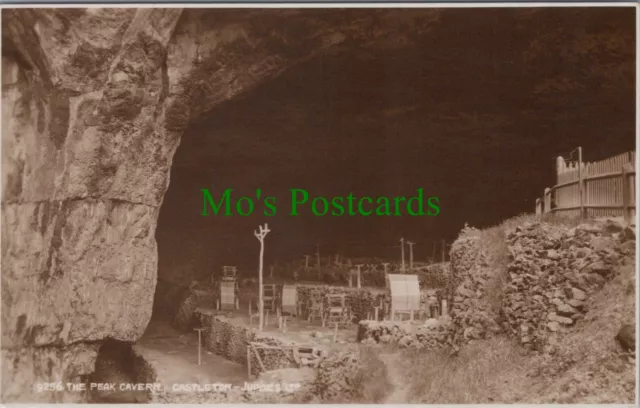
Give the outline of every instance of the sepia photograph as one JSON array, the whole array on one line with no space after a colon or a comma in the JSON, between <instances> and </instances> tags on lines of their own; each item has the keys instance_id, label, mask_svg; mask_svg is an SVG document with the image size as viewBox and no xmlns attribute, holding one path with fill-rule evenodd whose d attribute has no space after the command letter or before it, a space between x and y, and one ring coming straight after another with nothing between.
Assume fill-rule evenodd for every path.
<instances>
[{"instance_id":1,"label":"sepia photograph","mask_svg":"<svg viewBox=\"0 0 640 408\"><path fill-rule=\"evenodd\" d=\"M631 3L555 5L386 4L119 5L2 6L1 244L1 403L161 404L637 404L637 346L636 183L638 6Z\"/></svg>"}]
</instances>

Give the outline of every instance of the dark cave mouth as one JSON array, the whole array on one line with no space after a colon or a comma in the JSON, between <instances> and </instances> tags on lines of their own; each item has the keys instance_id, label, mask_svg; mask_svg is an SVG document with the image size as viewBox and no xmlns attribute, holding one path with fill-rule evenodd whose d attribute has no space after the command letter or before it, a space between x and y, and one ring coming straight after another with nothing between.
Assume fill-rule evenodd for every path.
<instances>
[{"instance_id":1,"label":"dark cave mouth","mask_svg":"<svg viewBox=\"0 0 640 408\"><path fill-rule=\"evenodd\" d=\"M154 370L147 361L134 350L133 343L108 338L102 344L98 352L94 372L87 379L87 392L86 396L87 402L94 403L122 404L131 403L148 403L151 398L150 390L136 390L140 384L154 384L156 376Z\"/></svg>"}]
</instances>

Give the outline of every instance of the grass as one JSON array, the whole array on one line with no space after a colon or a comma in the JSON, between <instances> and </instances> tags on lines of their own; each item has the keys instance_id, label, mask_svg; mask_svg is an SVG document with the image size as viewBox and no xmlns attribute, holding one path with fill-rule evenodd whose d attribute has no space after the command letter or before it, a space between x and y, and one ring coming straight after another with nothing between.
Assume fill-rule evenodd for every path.
<instances>
[{"instance_id":1,"label":"grass","mask_svg":"<svg viewBox=\"0 0 640 408\"><path fill-rule=\"evenodd\" d=\"M363 403L383 403L388 395L393 391L393 385L387 367L379 356L380 349L363 346L360 350L359 368L356 376L354 380L354 396L352 402Z\"/></svg>"},{"instance_id":2,"label":"grass","mask_svg":"<svg viewBox=\"0 0 640 408\"><path fill-rule=\"evenodd\" d=\"M526 358L524 350L510 340L503 338L494 338L473 343L462 349L459 354L454 356L445 351L422 352L414 350L402 352L397 362L405 368L403 378L409 385L408 402L414 403L441 404L446 403L461 404L494 403L510 403L519 399L512 390L521 388L518 383L524 380L522 365Z\"/></svg>"}]
</instances>

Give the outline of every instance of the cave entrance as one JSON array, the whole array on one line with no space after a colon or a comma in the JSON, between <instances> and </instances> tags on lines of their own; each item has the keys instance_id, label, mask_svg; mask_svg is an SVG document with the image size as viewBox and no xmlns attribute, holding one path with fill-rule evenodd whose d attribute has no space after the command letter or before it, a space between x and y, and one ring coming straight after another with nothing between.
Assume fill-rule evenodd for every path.
<instances>
[{"instance_id":1,"label":"cave entrance","mask_svg":"<svg viewBox=\"0 0 640 408\"><path fill-rule=\"evenodd\" d=\"M378 231L387 230L390 237L401 233L391 217L353 217L313 216L309 204L301 216L290 216L291 189L303 189L309 192L310 203L314 196L333 197L352 193L357 196L407 196L423 183L423 173L415 169L425 161L423 141L410 140L412 135L422 134L424 122L422 111L434 108L435 102L422 96L435 80L424 74L430 63L424 56L424 46L417 40L401 47L370 46L333 50L290 68L278 76L218 106L190 124L184 133L172 163L170 183L161 208L156 233L158 248L158 278L152 319L172 321L192 286L199 282L205 284L226 265L238 267L241 285L257 279L259 245L253 233L257 226L267 222L273 231L266 237L265 276L269 274L269 264L313 255L319 245L324 255L343 253L350 256L376 256L382 258L397 258L397 252ZM252 215L202 215L204 200L202 189L208 189L216 203L226 189L232 189L232 198L245 197L275 197L276 215L266 216L264 203L257 199ZM422 234L426 224L434 226L438 217L419 217L412 227ZM257 295L257 288L248 288L248 293L241 293L240 309L246 309L250 299ZM416 260L422 260L427 251L416 255Z\"/></svg>"},{"instance_id":2,"label":"cave entrance","mask_svg":"<svg viewBox=\"0 0 640 408\"><path fill-rule=\"evenodd\" d=\"M308 189L310 195L332 196L352 192L361 196L396 191L398 182L384 173L405 170L401 162L388 160L389 151L398 153L397 139L386 137L377 115L402 115L413 110L396 109L415 99L415 84L398 74L415 54L415 49L398 49L391 50L344 52L325 54L289 69L279 76L219 106L191 124L184 133L173 160L170 184L162 205L156 232L158 247L158 277L151 323L138 344L143 347L182 353L193 369L197 371L197 333L193 330L200 324L192 317L196 307L215 308L217 293L211 277L220 275L224 265L235 265L239 270L240 313L248 314L249 303L256 304L257 296L256 276L259 245L253 233L260 224L268 223L273 231L266 237L265 282L269 282L269 265L280 260L287 261L307 253L316 247L318 238L332 231L345 237L357 230L359 235L350 237L354 243L382 224L389 225L391 220L330 217L293 217L288 214L290 188ZM203 195L200 189L208 189L216 200L229 188L234 196L256 197L256 189L276 198L277 216L265 216L260 204L250 216L203 216ZM206 358L225 370L215 370L224 380L246 380L246 368L229 361L217 360L218 356L206 354ZM337 245L324 240L322 250L331 253L362 250ZM367 86L381 77L386 78L385 88ZM392 256L393 248L375 248L381 256ZM354 177L368 182L360 189L350 184ZM383 97L388 87L397 88L397 97ZM189 348L185 349L181 341L189 342Z\"/></svg>"}]
</instances>

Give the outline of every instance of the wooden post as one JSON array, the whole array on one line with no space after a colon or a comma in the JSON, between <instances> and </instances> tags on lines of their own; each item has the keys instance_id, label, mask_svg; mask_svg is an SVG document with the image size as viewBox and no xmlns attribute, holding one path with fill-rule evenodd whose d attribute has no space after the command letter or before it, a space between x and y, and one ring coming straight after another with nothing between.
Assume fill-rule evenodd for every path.
<instances>
[{"instance_id":1,"label":"wooden post","mask_svg":"<svg viewBox=\"0 0 640 408\"><path fill-rule=\"evenodd\" d=\"M407 245L409 245L409 270L413 270L413 246L415 243L408 241L407 240Z\"/></svg>"},{"instance_id":2,"label":"wooden post","mask_svg":"<svg viewBox=\"0 0 640 408\"><path fill-rule=\"evenodd\" d=\"M586 218L586 214L584 202L584 187L583 172L582 149L579 145L578 150L578 165L579 195L580 215L581 220Z\"/></svg>"},{"instance_id":3,"label":"wooden post","mask_svg":"<svg viewBox=\"0 0 640 408\"><path fill-rule=\"evenodd\" d=\"M629 163L625 163L622 168L622 195L623 215L626 222L630 222L631 218L630 210L631 206L629 171L631 170Z\"/></svg>"},{"instance_id":4,"label":"wooden post","mask_svg":"<svg viewBox=\"0 0 640 408\"><path fill-rule=\"evenodd\" d=\"M431 263L435 263L436 255L437 243L435 240L433 243L433 250L431 258Z\"/></svg>"},{"instance_id":5,"label":"wooden post","mask_svg":"<svg viewBox=\"0 0 640 408\"><path fill-rule=\"evenodd\" d=\"M403 237L400 239L401 247L401 267L403 274L405 271L405 262L404 247L404 243L405 241Z\"/></svg>"},{"instance_id":6,"label":"wooden post","mask_svg":"<svg viewBox=\"0 0 640 408\"><path fill-rule=\"evenodd\" d=\"M259 231L254 231L254 234L260 242L259 270L259 330L262 331L264 324L264 314L263 291L263 270L264 248L264 239L270 231L268 228L268 224L265 223L264 227L259 226Z\"/></svg>"},{"instance_id":7,"label":"wooden post","mask_svg":"<svg viewBox=\"0 0 640 408\"><path fill-rule=\"evenodd\" d=\"M248 377L250 380L252 376L251 367L251 346L249 345L247 345L247 361L248 373Z\"/></svg>"},{"instance_id":8,"label":"wooden post","mask_svg":"<svg viewBox=\"0 0 640 408\"><path fill-rule=\"evenodd\" d=\"M357 288L360 289L361 287L361 267L363 266L362 264L358 264L357 266L356 264L357 272Z\"/></svg>"},{"instance_id":9,"label":"wooden post","mask_svg":"<svg viewBox=\"0 0 640 408\"><path fill-rule=\"evenodd\" d=\"M193 329L198 332L198 364L200 367L201 363L201 332L206 329L200 328Z\"/></svg>"},{"instance_id":10,"label":"wooden post","mask_svg":"<svg viewBox=\"0 0 640 408\"><path fill-rule=\"evenodd\" d=\"M305 268L308 268L309 266L309 260L310 256L308 255L304 255L305 259Z\"/></svg>"},{"instance_id":11,"label":"wooden post","mask_svg":"<svg viewBox=\"0 0 640 408\"><path fill-rule=\"evenodd\" d=\"M336 321L335 326L333 339L333 343L336 343L337 339L338 328L338 324Z\"/></svg>"},{"instance_id":12,"label":"wooden post","mask_svg":"<svg viewBox=\"0 0 640 408\"><path fill-rule=\"evenodd\" d=\"M441 262L444 263L446 258L446 242L443 238L441 241L442 248L441 249Z\"/></svg>"},{"instance_id":13,"label":"wooden post","mask_svg":"<svg viewBox=\"0 0 640 408\"><path fill-rule=\"evenodd\" d=\"M319 244L316 244L316 249L317 269L317 273L318 279L322 282L321 263L320 252L320 248Z\"/></svg>"}]
</instances>

